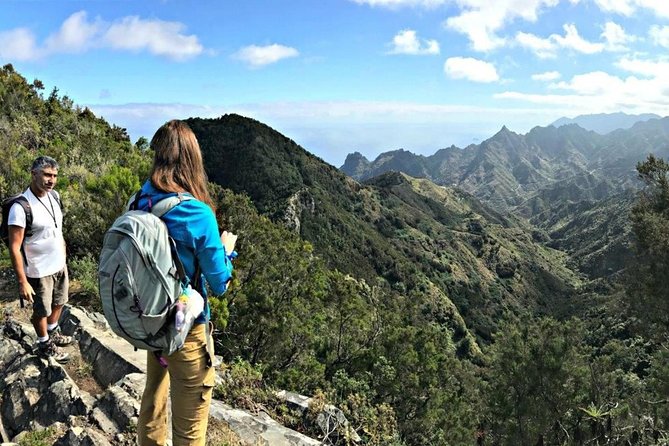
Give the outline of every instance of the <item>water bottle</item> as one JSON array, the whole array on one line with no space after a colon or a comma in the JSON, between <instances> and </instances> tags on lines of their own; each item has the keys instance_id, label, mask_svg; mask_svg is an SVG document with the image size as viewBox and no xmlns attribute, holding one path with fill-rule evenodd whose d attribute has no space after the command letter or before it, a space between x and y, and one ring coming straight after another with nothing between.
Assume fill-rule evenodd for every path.
<instances>
[{"instance_id":1,"label":"water bottle","mask_svg":"<svg viewBox=\"0 0 669 446\"><path fill-rule=\"evenodd\" d=\"M177 332L181 331L186 321L186 309L188 301L188 297L186 294L182 294L176 304L175 325Z\"/></svg>"},{"instance_id":2,"label":"water bottle","mask_svg":"<svg viewBox=\"0 0 669 446\"><path fill-rule=\"evenodd\" d=\"M175 320L175 327L178 333L186 326L190 326L196 317L203 312L204 306L204 299L197 291L189 286L180 296L175 306L176 307Z\"/></svg>"}]
</instances>

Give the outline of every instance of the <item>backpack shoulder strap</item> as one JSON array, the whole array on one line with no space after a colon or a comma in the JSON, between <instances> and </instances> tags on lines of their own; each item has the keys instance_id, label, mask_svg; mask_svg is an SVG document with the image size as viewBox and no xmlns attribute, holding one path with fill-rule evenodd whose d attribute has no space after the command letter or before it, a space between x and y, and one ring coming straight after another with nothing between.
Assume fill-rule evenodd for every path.
<instances>
[{"instance_id":1,"label":"backpack shoulder strap","mask_svg":"<svg viewBox=\"0 0 669 446\"><path fill-rule=\"evenodd\" d=\"M160 200L155 203L151 203L151 197L148 195L150 212L159 217L161 217L174 207L183 201L195 199L190 193L176 193L175 195L169 196ZM127 211L137 210L138 208L140 199L146 195L142 195L142 191L141 189L131 196L126 204L125 209Z\"/></svg>"},{"instance_id":2,"label":"backpack shoulder strap","mask_svg":"<svg viewBox=\"0 0 669 446\"><path fill-rule=\"evenodd\" d=\"M26 214L26 235L32 235L33 211L27 198L23 195L19 195L16 199L16 203L20 204Z\"/></svg>"},{"instance_id":3,"label":"backpack shoulder strap","mask_svg":"<svg viewBox=\"0 0 669 446\"><path fill-rule=\"evenodd\" d=\"M186 193L176 193L178 194L161 199L153 205L149 204L151 213L159 218L160 218L172 209L182 202L194 199L193 195ZM177 272L177 274L184 287L189 285L190 281L186 273L178 253L176 244L173 238L170 235L169 239L172 256Z\"/></svg>"},{"instance_id":4,"label":"backpack shoulder strap","mask_svg":"<svg viewBox=\"0 0 669 446\"><path fill-rule=\"evenodd\" d=\"M26 222L24 237L28 237L32 236L33 232L32 230L33 216L32 210L28 200L24 195L18 195L12 200L12 204L19 204L23 209L25 214ZM11 209L11 205L8 211Z\"/></svg>"},{"instance_id":5,"label":"backpack shoulder strap","mask_svg":"<svg viewBox=\"0 0 669 446\"><path fill-rule=\"evenodd\" d=\"M176 206L182 202L195 199L193 196L187 193L177 193L176 195L167 197L160 200L156 203L150 208L150 212L160 218Z\"/></svg>"},{"instance_id":6,"label":"backpack shoulder strap","mask_svg":"<svg viewBox=\"0 0 669 446\"><path fill-rule=\"evenodd\" d=\"M126 212L127 211L136 210L138 209L139 199L140 199L142 195L141 196L142 189L141 191L141 187L135 194L130 197L125 207Z\"/></svg>"}]
</instances>

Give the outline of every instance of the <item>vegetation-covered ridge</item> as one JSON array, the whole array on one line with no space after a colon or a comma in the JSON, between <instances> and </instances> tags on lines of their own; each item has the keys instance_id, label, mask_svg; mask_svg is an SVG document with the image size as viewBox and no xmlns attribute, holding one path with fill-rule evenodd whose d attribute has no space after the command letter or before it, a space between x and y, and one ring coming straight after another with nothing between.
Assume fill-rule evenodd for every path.
<instances>
[{"instance_id":1,"label":"vegetation-covered ridge","mask_svg":"<svg viewBox=\"0 0 669 446\"><path fill-rule=\"evenodd\" d=\"M666 320L666 275L659 274L666 266L669 197L666 164L655 158L638 167L647 193L630 203L639 254L627 288L605 279L589 281L570 270L565 254L545 245L546 232L532 229L522 218L507 216L470 193L392 172L362 184L352 180L260 122L229 114L215 120L188 120L201 142L221 227L239 233L239 256L230 293L212 298L218 329L215 336L217 350L224 358L237 385L217 391L234 405L270 408L285 423L303 427L273 403L272 389L281 388L318 396L341 407L366 445L665 444L668 438ZM121 211L122 205L146 176L152 153L143 138L133 145L124 132L54 92L44 98L39 80L29 83L9 65L0 70L0 152L7 162L2 165L2 196L22 190L28 182L27 166L38 153L56 157L62 166L59 186L66 209L66 240L70 248L72 276L79 283L77 300L96 305L96 258L104 231ZM330 444L349 444L349 438L330 436ZM516 138L509 132L500 139Z\"/></svg>"},{"instance_id":2,"label":"vegetation-covered ridge","mask_svg":"<svg viewBox=\"0 0 669 446\"><path fill-rule=\"evenodd\" d=\"M505 217L465 192L438 186L426 180L415 180L405 175L388 173L361 185L262 123L235 115L227 115L217 119L194 119L188 120L201 143L210 179L237 192L248 194L261 212L278 222L291 215L291 224L304 239L312 243L316 251L329 266L371 283L381 278L397 293L413 293L423 305L431 301L433 317L455 329L456 333L473 333L477 339L488 343L501 320L523 314L550 314L576 294L581 279L565 266L565 257L559 252L536 243L531 232L516 219ZM459 351L467 356L471 338L457 336L468 341ZM237 167L224 170L227 163Z\"/></svg>"},{"instance_id":3,"label":"vegetation-covered ridge","mask_svg":"<svg viewBox=\"0 0 669 446\"><path fill-rule=\"evenodd\" d=\"M634 170L636 164L650 154L662 157L669 156L669 117L636 122L630 129L621 129L602 135L584 129L575 124L534 128L525 135L514 134L505 127L486 141L461 149L454 147L440 150L430 156L415 155L403 150L383 153L371 162L358 153L349 155L341 170L355 178L365 179L390 170L405 172L413 176L427 178L439 184L456 186L467 191L494 208L530 221L533 226L551 246L568 252L578 270L592 277L605 277L617 274L633 258L629 240L631 228L625 209L629 209L639 186Z\"/></svg>"}]
</instances>

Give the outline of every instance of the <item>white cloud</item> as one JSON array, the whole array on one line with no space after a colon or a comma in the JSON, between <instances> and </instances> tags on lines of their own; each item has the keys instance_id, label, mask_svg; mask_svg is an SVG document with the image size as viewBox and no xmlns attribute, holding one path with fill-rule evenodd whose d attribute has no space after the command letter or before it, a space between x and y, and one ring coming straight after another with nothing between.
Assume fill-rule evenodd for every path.
<instances>
[{"instance_id":1,"label":"white cloud","mask_svg":"<svg viewBox=\"0 0 669 446\"><path fill-rule=\"evenodd\" d=\"M358 4L366 4L375 7L383 7L395 9L403 7L419 7L428 8L428 9L437 7L447 3L447 0L350 0Z\"/></svg>"},{"instance_id":2,"label":"white cloud","mask_svg":"<svg viewBox=\"0 0 669 446\"><path fill-rule=\"evenodd\" d=\"M417 38L416 31L407 29L399 32L398 34L394 36L392 44L393 46L389 53L394 54L423 55L432 55L439 54L440 50L438 42L435 40L423 40L423 45L421 45L421 41Z\"/></svg>"},{"instance_id":3,"label":"white cloud","mask_svg":"<svg viewBox=\"0 0 669 446\"><path fill-rule=\"evenodd\" d=\"M668 86L669 84L666 80L669 79L669 62L665 61L644 60L635 58L621 58L615 65L621 69L633 73L646 77L658 79L663 79Z\"/></svg>"},{"instance_id":4,"label":"white cloud","mask_svg":"<svg viewBox=\"0 0 669 446\"><path fill-rule=\"evenodd\" d=\"M610 91L620 91L624 85L624 81L617 77L602 71L596 71L588 73L574 76L569 82L560 82L551 86L550 88L570 90L582 95L601 95Z\"/></svg>"},{"instance_id":5,"label":"white cloud","mask_svg":"<svg viewBox=\"0 0 669 446\"><path fill-rule=\"evenodd\" d=\"M88 20L86 11L79 11L68 17L63 23L58 31L47 36L42 45L38 45L33 32L25 28L20 28L0 33L0 57L15 60L34 60L55 54L84 52L93 48L106 48L118 50L146 51L152 54L180 61L188 59L201 54L204 50L196 35L184 34L185 25L178 22L170 22L154 19L144 19L134 16L129 16L110 23L97 18L92 21Z\"/></svg>"},{"instance_id":6,"label":"white cloud","mask_svg":"<svg viewBox=\"0 0 669 446\"><path fill-rule=\"evenodd\" d=\"M64 21L58 32L50 35L45 41L44 50L46 54L65 53L78 53L83 52L96 44L97 38L103 26L102 22L98 19L93 22L88 22L86 11L80 11L73 14Z\"/></svg>"},{"instance_id":7,"label":"white cloud","mask_svg":"<svg viewBox=\"0 0 669 446\"><path fill-rule=\"evenodd\" d=\"M661 27L657 25L652 25L649 31L649 34L654 44L662 47L669 48L669 26L663 26Z\"/></svg>"},{"instance_id":8,"label":"white cloud","mask_svg":"<svg viewBox=\"0 0 669 446\"><path fill-rule=\"evenodd\" d=\"M0 32L0 60L15 61L27 61L36 59L40 57L40 51L36 44L35 37L29 29L23 28L17 28L12 30Z\"/></svg>"},{"instance_id":9,"label":"white cloud","mask_svg":"<svg viewBox=\"0 0 669 446\"><path fill-rule=\"evenodd\" d=\"M274 63L286 58L297 57L300 53L294 48L276 44L271 44L273 45L261 46L252 45L242 48L233 55L233 57L243 61L253 68L257 68Z\"/></svg>"},{"instance_id":10,"label":"white cloud","mask_svg":"<svg viewBox=\"0 0 669 446\"><path fill-rule=\"evenodd\" d=\"M556 51L560 48L570 49L585 54L592 54L601 52L606 48L605 44L597 42L593 43L582 38L574 24L565 24L562 28L566 31L564 36L553 34L546 38L542 38L532 34L521 32L516 34L515 40L519 45L532 51L538 57L543 59L556 57ZM621 36L613 36L620 38ZM625 35L628 39L630 37Z\"/></svg>"},{"instance_id":11,"label":"white cloud","mask_svg":"<svg viewBox=\"0 0 669 446\"><path fill-rule=\"evenodd\" d=\"M543 59L556 57L557 44L550 38L542 38L529 33L519 32L516 34L515 41L521 46L530 50L535 53L536 56Z\"/></svg>"},{"instance_id":12,"label":"white cloud","mask_svg":"<svg viewBox=\"0 0 669 446\"><path fill-rule=\"evenodd\" d=\"M640 7L649 9L654 12L657 16L665 18L669 18L669 3L665 0L636 0L636 2Z\"/></svg>"},{"instance_id":13,"label":"white cloud","mask_svg":"<svg viewBox=\"0 0 669 446\"><path fill-rule=\"evenodd\" d=\"M500 93L496 94L495 93L494 98L499 99L509 99L522 101L537 104L571 106L580 102L583 98L577 95L560 95L532 94L510 91ZM597 108L593 108L593 110L597 110Z\"/></svg>"},{"instance_id":14,"label":"white cloud","mask_svg":"<svg viewBox=\"0 0 669 446\"><path fill-rule=\"evenodd\" d=\"M669 101L669 62L662 60L655 60L631 58L622 58L616 63L616 67L633 74L625 77L617 76L601 71L595 71L577 75L566 81L551 84L547 87L552 91L565 90L566 94L530 94L512 91L507 91L493 96L498 99L514 100L539 104L559 106L573 106L582 112L584 108L594 112L602 112L625 111L631 113L642 113L651 112L665 116Z\"/></svg>"},{"instance_id":15,"label":"white cloud","mask_svg":"<svg viewBox=\"0 0 669 446\"><path fill-rule=\"evenodd\" d=\"M607 50L616 52L628 50L627 44L631 43L637 40L636 36L628 35L623 28L623 27L613 22L607 22L603 28L603 32L600 36L604 38L606 47Z\"/></svg>"},{"instance_id":16,"label":"white cloud","mask_svg":"<svg viewBox=\"0 0 669 446\"><path fill-rule=\"evenodd\" d=\"M562 76L559 72L555 71L547 71L549 72L538 73L531 76L532 80L548 82L546 81L553 81L558 79Z\"/></svg>"},{"instance_id":17,"label":"white cloud","mask_svg":"<svg viewBox=\"0 0 669 446\"><path fill-rule=\"evenodd\" d=\"M497 35L498 31L502 30L506 24L515 19L519 18L526 21L535 22L541 9L545 7L555 7L560 0L497 0L493 2L480 0L457 0L457 4L463 9L460 15L448 18L445 22L445 26L468 36L471 42L472 48L477 51L486 52L502 46L506 43L506 39Z\"/></svg>"},{"instance_id":18,"label":"white cloud","mask_svg":"<svg viewBox=\"0 0 669 446\"><path fill-rule=\"evenodd\" d=\"M629 16L633 13L635 8L634 6L635 0L595 0L595 2L599 7L602 11L607 12L617 13L622 15Z\"/></svg>"},{"instance_id":19,"label":"white cloud","mask_svg":"<svg viewBox=\"0 0 669 446\"><path fill-rule=\"evenodd\" d=\"M135 51L146 50L153 54L170 58L176 60L185 60L203 53L203 47L199 42L197 36L182 34L186 27L180 22L169 22L155 19L145 20L135 16L128 16L112 24L104 35L104 42L112 48Z\"/></svg>"},{"instance_id":20,"label":"white cloud","mask_svg":"<svg viewBox=\"0 0 669 446\"><path fill-rule=\"evenodd\" d=\"M659 17L669 18L669 3L665 0L595 0L595 2L602 11L615 13L627 16L632 16L638 8L647 9L651 11Z\"/></svg>"},{"instance_id":21,"label":"white cloud","mask_svg":"<svg viewBox=\"0 0 669 446\"><path fill-rule=\"evenodd\" d=\"M499 76L494 65L488 62L472 58L458 57L453 57L447 59L444 65L444 70L447 75L454 79L466 79L474 82L487 83L494 82L499 80Z\"/></svg>"},{"instance_id":22,"label":"white cloud","mask_svg":"<svg viewBox=\"0 0 669 446\"><path fill-rule=\"evenodd\" d=\"M501 47L506 43L505 39L496 35L495 32L503 27L503 18L491 16L484 21L482 17L484 13L478 11L474 12L470 12L461 13L461 15L447 19L446 26L456 31L467 35L470 40L472 48L476 51L485 52Z\"/></svg>"},{"instance_id":23,"label":"white cloud","mask_svg":"<svg viewBox=\"0 0 669 446\"><path fill-rule=\"evenodd\" d=\"M554 35L550 36L555 40L557 44L565 48L568 48L586 54L592 54L600 52L604 50L604 44L600 43L594 43L587 41L580 36L574 24L566 24L562 27L565 31L565 36Z\"/></svg>"}]
</instances>

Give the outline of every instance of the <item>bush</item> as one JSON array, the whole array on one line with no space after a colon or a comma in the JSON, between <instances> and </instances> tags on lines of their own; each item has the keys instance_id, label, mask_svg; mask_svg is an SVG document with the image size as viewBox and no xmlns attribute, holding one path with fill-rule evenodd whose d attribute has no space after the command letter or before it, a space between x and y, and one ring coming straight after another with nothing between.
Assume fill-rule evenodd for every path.
<instances>
[{"instance_id":1,"label":"bush","mask_svg":"<svg viewBox=\"0 0 669 446\"><path fill-rule=\"evenodd\" d=\"M98 263L96 259L90 254L86 254L85 256L73 259L69 261L69 268L72 285L72 295L73 299L76 303L93 309L96 311L102 311L98 287L98 279L97 275Z\"/></svg>"}]
</instances>

